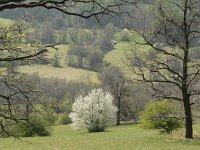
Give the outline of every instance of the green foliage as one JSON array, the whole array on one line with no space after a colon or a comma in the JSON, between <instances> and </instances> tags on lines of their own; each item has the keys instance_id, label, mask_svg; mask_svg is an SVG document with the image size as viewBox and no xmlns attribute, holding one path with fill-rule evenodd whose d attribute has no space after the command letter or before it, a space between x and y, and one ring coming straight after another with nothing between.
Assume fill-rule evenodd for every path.
<instances>
[{"instance_id":1,"label":"green foliage","mask_svg":"<svg viewBox=\"0 0 200 150\"><path fill-rule=\"evenodd\" d=\"M15 126L14 131L15 136L24 137L42 136L47 136L51 135L51 128L49 127L47 122L41 118L39 117L34 117L29 120L29 124L28 122L24 122L20 123Z\"/></svg>"},{"instance_id":2,"label":"green foliage","mask_svg":"<svg viewBox=\"0 0 200 150\"><path fill-rule=\"evenodd\" d=\"M56 122L57 118L57 116L55 112L52 108L48 106L49 107L45 108L41 105L37 105L39 106L35 106L35 109L38 110L34 113L37 113L34 115L39 117L37 118L41 118L40 119L45 121L47 125L52 125Z\"/></svg>"},{"instance_id":3,"label":"green foliage","mask_svg":"<svg viewBox=\"0 0 200 150\"><path fill-rule=\"evenodd\" d=\"M60 124L64 124L64 125L72 123L72 122L68 114L66 113L61 113L63 114L59 114L57 123Z\"/></svg>"},{"instance_id":4,"label":"green foliage","mask_svg":"<svg viewBox=\"0 0 200 150\"><path fill-rule=\"evenodd\" d=\"M86 46L87 45L81 44L72 44L74 45L70 45L69 48L68 53L67 51L68 61L68 65L72 66L81 67L79 68L84 67L85 63L85 58L89 55L89 51Z\"/></svg>"},{"instance_id":5,"label":"green foliage","mask_svg":"<svg viewBox=\"0 0 200 150\"><path fill-rule=\"evenodd\" d=\"M4 128L6 129L4 130L8 131L9 135L10 135L17 137L24 137L43 136L47 136L51 135L51 128L50 126L54 124L57 119L57 117L55 113L52 109L46 109L42 106L40 105L36 105L35 107L34 105L35 111L35 112L33 111L27 119L28 120L23 120L16 122L18 123L12 122L9 123L12 124ZM0 136L3 137L7 137L8 135L7 135L0 130Z\"/></svg>"},{"instance_id":6,"label":"green foliage","mask_svg":"<svg viewBox=\"0 0 200 150\"><path fill-rule=\"evenodd\" d=\"M164 100L162 101L152 102L145 107L145 109L140 118L141 122L141 124L144 128L153 129L161 129L161 132L171 133L174 130L180 127L181 125L179 120L177 120L176 115L176 113L175 104L166 100Z\"/></svg>"},{"instance_id":7,"label":"green foliage","mask_svg":"<svg viewBox=\"0 0 200 150\"><path fill-rule=\"evenodd\" d=\"M102 63L104 55L104 53L100 50L93 50L95 51L91 52L88 58L89 64L91 68L92 69L97 71L102 67Z\"/></svg>"},{"instance_id":8,"label":"green foliage","mask_svg":"<svg viewBox=\"0 0 200 150\"><path fill-rule=\"evenodd\" d=\"M42 136L47 136L51 135L52 131L48 123L43 118L38 116L33 116L35 117L31 117L28 121L21 121L16 124L11 125L5 128L8 134L12 136L19 137L25 137ZM5 133L1 131L0 132L0 136L3 137L7 137L9 136Z\"/></svg>"},{"instance_id":9,"label":"green foliage","mask_svg":"<svg viewBox=\"0 0 200 150\"><path fill-rule=\"evenodd\" d=\"M99 44L102 51L105 52L105 53L110 51L113 50L114 46L111 41L105 40L101 40Z\"/></svg>"}]
</instances>

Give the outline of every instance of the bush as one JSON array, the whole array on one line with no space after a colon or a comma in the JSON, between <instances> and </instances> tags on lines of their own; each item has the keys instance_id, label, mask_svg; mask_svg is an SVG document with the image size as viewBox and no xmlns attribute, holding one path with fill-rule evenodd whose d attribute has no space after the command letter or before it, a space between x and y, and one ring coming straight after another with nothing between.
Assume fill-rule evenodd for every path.
<instances>
[{"instance_id":1,"label":"bush","mask_svg":"<svg viewBox=\"0 0 200 150\"><path fill-rule=\"evenodd\" d=\"M64 113L62 115L61 113L58 117L58 122L57 120L58 124L64 124L64 125L72 123L71 119L68 114Z\"/></svg>"},{"instance_id":2,"label":"bush","mask_svg":"<svg viewBox=\"0 0 200 150\"><path fill-rule=\"evenodd\" d=\"M99 67L100 69L102 65L103 60L102 62L104 55L104 54L101 50L97 50L92 52L91 52L88 58L89 64L91 68L97 71L98 71Z\"/></svg>"},{"instance_id":3,"label":"bush","mask_svg":"<svg viewBox=\"0 0 200 150\"><path fill-rule=\"evenodd\" d=\"M170 133L174 130L180 127L180 120L179 122L176 116L176 111L175 106L173 103L166 100L163 101L153 102L149 104L145 107L145 109L140 118L142 126L145 128L154 129L161 129L161 132L165 132L169 134Z\"/></svg>"},{"instance_id":4,"label":"bush","mask_svg":"<svg viewBox=\"0 0 200 150\"><path fill-rule=\"evenodd\" d=\"M16 124L11 125L7 127L6 126L6 131L7 131L9 135L17 137L25 137L42 136L47 136L51 135L51 129L49 125L46 121L39 117L33 117L27 121L22 121ZM0 131L0 136L3 137L9 137L4 132Z\"/></svg>"},{"instance_id":5,"label":"bush","mask_svg":"<svg viewBox=\"0 0 200 150\"><path fill-rule=\"evenodd\" d=\"M121 37L121 41L130 41L130 36L131 38L130 33L128 29L124 29L122 32Z\"/></svg>"},{"instance_id":6,"label":"bush","mask_svg":"<svg viewBox=\"0 0 200 150\"><path fill-rule=\"evenodd\" d=\"M87 128L89 132L99 132L104 131L106 127L114 125L116 122L116 115L117 109L113 104L113 98L111 94L107 92L103 92L103 90L101 89L93 89L88 95L84 97L80 96L80 97L76 99L72 107L72 113L70 113L70 117L72 120L72 127L76 129L83 128Z\"/></svg>"},{"instance_id":7,"label":"bush","mask_svg":"<svg viewBox=\"0 0 200 150\"><path fill-rule=\"evenodd\" d=\"M35 116L37 116L41 118L41 120L45 120L44 121L48 123L46 124L52 125L56 122L57 118L57 113L56 115L55 110L52 109L50 104L49 106L48 104L48 108L44 108L44 106L40 105L36 105L38 106L34 106L36 110L37 111L32 114Z\"/></svg>"},{"instance_id":8,"label":"bush","mask_svg":"<svg viewBox=\"0 0 200 150\"><path fill-rule=\"evenodd\" d=\"M22 137L26 137L41 136L47 136L51 135L51 129L48 125L47 122L46 122L40 118L36 117L31 119L30 118L30 123L26 122L22 123L19 123L16 127L16 136Z\"/></svg>"},{"instance_id":9,"label":"bush","mask_svg":"<svg viewBox=\"0 0 200 150\"><path fill-rule=\"evenodd\" d=\"M105 53L110 51L113 50L114 46L111 41L105 40L101 40L99 44L100 44L100 47L103 52L105 52Z\"/></svg>"},{"instance_id":10,"label":"bush","mask_svg":"<svg viewBox=\"0 0 200 150\"><path fill-rule=\"evenodd\" d=\"M4 120L7 124L11 124L6 127L6 131L12 136L19 137L24 137L43 136L47 136L51 135L51 130L50 126L55 123L56 119L57 119L56 115L54 111L50 109L43 109L45 108L41 105L36 105L33 107L37 110L35 112L31 112L29 118L31 119L26 120L17 122L17 123L13 121L11 122ZM0 136L3 137L8 137L8 135L2 131L0 129Z\"/></svg>"}]
</instances>

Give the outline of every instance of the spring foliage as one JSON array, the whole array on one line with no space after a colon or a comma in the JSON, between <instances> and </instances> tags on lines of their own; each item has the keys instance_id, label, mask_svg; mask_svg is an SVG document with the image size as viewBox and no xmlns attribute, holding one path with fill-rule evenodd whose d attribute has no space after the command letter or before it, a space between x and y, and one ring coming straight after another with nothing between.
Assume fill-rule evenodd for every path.
<instances>
[{"instance_id":1,"label":"spring foliage","mask_svg":"<svg viewBox=\"0 0 200 150\"><path fill-rule=\"evenodd\" d=\"M87 96L83 97L84 96L79 96L75 101L72 107L72 113L70 113L70 117L72 120L72 126L74 129L87 128L89 132L99 132L104 131L106 127L114 125L116 122L116 115L117 109L113 104L113 97L109 92L105 92L104 93L102 89L93 89Z\"/></svg>"},{"instance_id":2,"label":"spring foliage","mask_svg":"<svg viewBox=\"0 0 200 150\"><path fill-rule=\"evenodd\" d=\"M141 120L141 124L144 128L153 129L160 129L162 133L163 132L170 133L174 130L180 127L181 125L180 121L177 118L177 111L174 103L170 102L171 101L163 100L165 101L161 101L153 102L151 103L146 106L144 111L140 118Z\"/></svg>"}]
</instances>

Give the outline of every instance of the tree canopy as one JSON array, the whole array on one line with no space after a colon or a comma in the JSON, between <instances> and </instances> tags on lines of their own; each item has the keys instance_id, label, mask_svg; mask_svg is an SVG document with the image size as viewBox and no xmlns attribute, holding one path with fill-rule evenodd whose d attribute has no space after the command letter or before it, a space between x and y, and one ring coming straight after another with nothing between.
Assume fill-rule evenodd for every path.
<instances>
[{"instance_id":1,"label":"tree canopy","mask_svg":"<svg viewBox=\"0 0 200 150\"><path fill-rule=\"evenodd\" d=\"M72 15L77 16L84 18L89 18L94 16L97 20L99 20L105 15L111 15L118 14L123 12L123 6L127 5L128 3L131 4L136 4L138 0L89 0L39 0L35 1L29 0L2 0L0 3L0 11L2 11L6 9L25 8L30 8L41 7L51 10L49 9L54 9L64 13L68 15Z\"/></svg>"}]
</instances>

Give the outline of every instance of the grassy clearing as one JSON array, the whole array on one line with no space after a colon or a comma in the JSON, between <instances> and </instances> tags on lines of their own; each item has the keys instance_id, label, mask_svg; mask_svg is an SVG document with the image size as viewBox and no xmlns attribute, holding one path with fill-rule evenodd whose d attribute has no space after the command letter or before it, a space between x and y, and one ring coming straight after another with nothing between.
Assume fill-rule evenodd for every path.
<instances>
[{"instance_id":1,"label":"grassy clearing","mask_svg":"<svg viewBox=\"0 0 200 150\"><path fill-rule=\"evenodd\" d=\"M147 51L148 51L148 50L147 46L140 46L136 44L129 42L119 42L115 47L115 49L106 54L104 60L111 63L113 65L120 67L122 70L127 76L128 77L132 77L133 75L133 74L130 69L130 67L129 69L126 63L126 59L125 54L131 53L130 52L130 50L137 50L138 53L142 55Z\"/></svg>"},{"instance_id":2,"label":"grassy clearing","mask_svg":"<svg viewBox=\"0 0 200 150\"><path fill-rule=\"evenodd\" d=\"M0 26L4 26L11 25L13 22L14 21L10 19L0 18Z\"/></svg>"},{"instance_id":3,"label":"grassy clearing","mask_svg":"<svg viewBox=\"0 0 200 150\"><path fill-rule=\"evenodd\" d=\"M124 53L130 49L131 45L129 42L120 42L116 45L115 45L114 49L115 47L115 49L107 53L105 57L105 60L112 63L113 64L118 66L122 66L124 65L122 61L122 60L124 57Z\"/></svg>"},{"instance_id":4,"label":"grassy clearing","mask_svg":"<svg viewBox=\"0 0 200 150\"><path fill-rule=\"evenodd\" d=\"M49 57L52 58L53 58L54 54L57 52L58 52L60 60L60 64L63 68L64 67L67 65L66 61L67 53L69 46L70 45L59 45L55 47L59 49L57 50L50 48L48 54Z\"/></svg>"},{"instance_id":5,"label":"grassy clearing","mask_svg":"<svg viewBox=\"0 0 200 150\"><path fill-rule=\"evenodd\" d=\"M28 73L31 74L37 72L42 77L50 78L52 77L56 77L61 79L72 80L80 80L82 81L89 80L95 83L98 83L99 81L97 77L97 73L92 71L88 71L86 70L69 67L62 68L52 67L48 65L35 65L33 66L21 66L17 68L17 71L24 73Z\"/></svg>"},{"instance_id":6,"label":"grassy clearing","mask_svg":"<svg viewBox=\"0 0 200 150\"><path fill-rule=\"evenodd\" d=\"M126 73L128 69L127 67L124 63L123 60L124 62L125 57L124 55L126 51L130 50L131 46L130 42L122 42L118 43L115 47L115 49L111 51L106 54L104 60L111 63L112 64L121 68L122 68Z\"/></svg>"},{"instance_id":7,"label":"grassy clearing","mask_svg":"<svg viewBox=\"0 0 200 150\"><path fill-rule=\"evenodd\" d=\"M66 60L66 56L68 49L68 45L59 45L57 46L58 50L52 49L50 47L48 55L49 58L53 58L54 54L57 52L58 52L60 60L60 64L62 68L55 67L51 67L51 65L43 65L25 66L21 66L17 68L17 71L23 73L27 73L31 74L37 72L42 77L50 78L52 77L56 77L62 79L71 80L90 81L95 83L99 83L98 76L97 78L97 73L93 71L83 70L85 69L79 69L71 67L68 67L65 60Z\"/></svg>"},{"instance_id":8,"label":"grassy clearing","mask_svg":"<svg viewBox=\"0 0 200 150\"><path fill-rule=\"evenodd\" d=\"M200 141L191 140L193 141L185 140L171 140L163 135L160 135L158 131L153 131L145 130L141 129L138 125L127 125L125 126L113 127L108 129L107 132L99 133L89 133L85 130L74 131L68 126L57 126L53 127L54 131L53 135L49 137L44 137L22 138L23 142L19 141L15 141L11 138L4 139L0 139L0 149L5 150L132 150L130 149L139 150L199 150L200 145ZM24 142L26 141L31 143Z\"/></svg>"}]
</instances>

